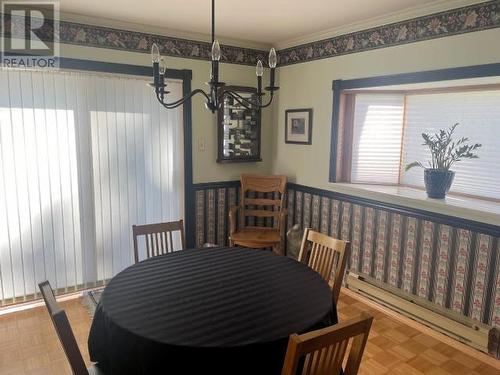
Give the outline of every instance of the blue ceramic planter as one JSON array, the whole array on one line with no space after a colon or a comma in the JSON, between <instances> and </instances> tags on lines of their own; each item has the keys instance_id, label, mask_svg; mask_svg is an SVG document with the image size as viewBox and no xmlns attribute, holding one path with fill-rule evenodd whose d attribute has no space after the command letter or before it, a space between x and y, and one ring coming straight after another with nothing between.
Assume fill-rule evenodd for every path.
<instances>
[{"instance_id":1,"label":"blue ceramic planter","mask_svg":"<svg viewBox=\"0 0 500 375\"><path fill-rule=\"evenodd\" d=\"M452 184L455 175L454 171L443 170L433 169L424 169L424 179L427 195L429 198L438 199L444 199L450 188Z\"/></svg>"}]
</instances>

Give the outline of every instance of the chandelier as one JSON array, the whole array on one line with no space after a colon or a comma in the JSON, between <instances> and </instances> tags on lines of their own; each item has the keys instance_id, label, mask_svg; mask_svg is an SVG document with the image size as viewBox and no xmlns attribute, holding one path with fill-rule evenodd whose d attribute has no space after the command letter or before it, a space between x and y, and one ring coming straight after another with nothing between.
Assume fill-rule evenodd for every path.
<instances>
[{"instance_id":1,"label":"chandelier","mask_svg":"<svg viewBox=\"0 0 500 375\"><path fill-rule=\"evenodd\" d=\"M219 81L219 62L221 58L221 51L219 43L215 38L215 0L212 0L212 39L210 80L206 83L209 87L209 93L201 89L196 89L181 99L171 102L167 102L168 90L165 82L166 60L160 56L158 45L154 43L151 49L151 54L153 66L153 83L151 84L154 88L157 99L165 108L170 109L176 108L195 95L200 94L206 98L205 107L214 113L221 105L224 99L230 97L247 109L265 108L271 104L274 94L279 88L275 86L275 70L277 62L276 52L274 48L270 49L268 64L270 68L270 85L263 90L269 92L269 100L264 104L263 98L266 94L262 90L262 78L264 70L262 61L258 60L256 66L257 84L256 93L250 97L244 97L232 90L226 87L224 82Z\"/></svg>"}]
</instances>

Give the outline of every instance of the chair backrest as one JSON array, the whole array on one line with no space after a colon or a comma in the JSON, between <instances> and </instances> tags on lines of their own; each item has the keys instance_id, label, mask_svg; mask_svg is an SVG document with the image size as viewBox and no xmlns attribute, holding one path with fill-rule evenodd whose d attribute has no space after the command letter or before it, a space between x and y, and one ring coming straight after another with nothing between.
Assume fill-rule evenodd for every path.
<instances>
[{"instance_id":1,"label":"chair backrest","mask_svg":"<svg viewBox=\"0 0 500 375\"><path fill-rule=\"evenodd\" d=\"M48 281L45 281L39 284L39 288L43 297L52 321L67 358L74 375L87 375L89 374L75 338L65 311L60 308L56 300L52 289Z\"/></svg>"},{"instance_id":2,"label":"chair backrest","mask_svg":"<svg viewBox=\"0 0 500 375\"><path fill-rule=\"evenodd\" d=\"M356 375L358 372L363 353L366 345L373 318L373 317L363 312L360 317L349 321L300 335L292 334L289 339L287 350L282 371L282 375L296 375L300 363L303 363L302 375L312 375L339 374L348 348L349 341L352 341L346 364L344 370L344 375Z\"/></svg>"},{"instance_id":3,"label":"chair backrest","mask_svg":"<svg viewBox=\"0 0 500 375\"><path fill-rule=\"evenodd\" d=\"M299 261L307 264L321 275L329 284L332 271L335 266L335 273L332 291L335 303L337 302L345 272L347 260L350 252L350 245L348 241L339 240L307 228L304 233L301 248L299 254Z\"/></svg>"},{"instance_id":4,"label":"chair backrest","mask_svg":"<svg viewBox=\"0 0 500 375\"><path fill-rule=\"evenodd\" d=\"M133 232L134 254L136 264L139 260L138 236L145 236L146 259L154 256L166 254L174 251L174 243L172 233L178 231L180 232L181 240L181 250L185 250L185 241L183 220L179 220L179 221L160 223L141 225L132 225Z\"/></svg>"},{"instance_id":5,"label":"chair backrest","mask_svg":"<svg viewBox=\"0 0 500 375\"><path fill-rule=\"evenodd\" d=\"M284 205L284 201L286 188L286 176L280 175L241 175L240 216L240 227L246 227L246 217L265 218L273 218L277 228L280 229L280 223L279 216ZM248 197L249 193L257 196Z\"/></svg>"}]
</instances>

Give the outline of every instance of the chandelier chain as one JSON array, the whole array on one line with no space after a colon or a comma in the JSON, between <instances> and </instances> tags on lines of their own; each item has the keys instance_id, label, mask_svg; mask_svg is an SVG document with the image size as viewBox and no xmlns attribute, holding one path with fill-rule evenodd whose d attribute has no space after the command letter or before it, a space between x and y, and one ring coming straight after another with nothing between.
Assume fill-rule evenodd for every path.
<instances>
[{"instance_id":1,"label":"chandelier chain","mask_svg":"<svg viewBox=\"0 0 500 375\"><path fill-rule=\"evenodd\" d=\"M269 55L270 79L270 85L263 90L269 91L269 101L264 105L262 99L265 95L262 91L262 85L263 67L262 63L259 59L256 65L257 87L251 98L246 98L240 95L236 92L226 87L224 82L219 81L219 62L221 58L221 49L218 41L215 37L215 0L212 0L212 42L210 79L207 83L209 87L208 93L201 89L196 89L184 97L175 101L169 103L167 100L168 93L165 81L166 67L165 59L160 56L160 50L156 42L152 46L151 51L153 66L153 86L158 100L165 108L172 109L182 105L194 96L200 93L205 99L205 106L213 113L221 107L225 97L230 97L244 107L248 109L259 109L268 107L271 104L274 97L274 92L280 88L275 85L275 71L277 60L275 48L271 48Z\"/></svg>"}]
</instances>

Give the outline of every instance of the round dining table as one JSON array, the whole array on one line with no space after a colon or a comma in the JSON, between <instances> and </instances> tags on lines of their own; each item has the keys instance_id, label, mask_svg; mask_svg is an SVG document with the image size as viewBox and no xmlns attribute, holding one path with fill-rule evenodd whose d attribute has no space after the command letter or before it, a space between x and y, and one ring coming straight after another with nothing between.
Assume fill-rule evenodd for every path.
<instances>
[{"instance_id":1,"label":"round dining table","mask_svg":"<svg viewBox=\"0 0 500 375\"><path fill-rule=\"evenodd\" d=\"M104 290L95 312L88 342L90 358L107 374L280 374L290 334L304 332L337 323L337 315L329 286L315 271L293 259L262 250L228 247L185 250L151 258L130 266L112 278Z\"/></svg>"}]
</instances>

